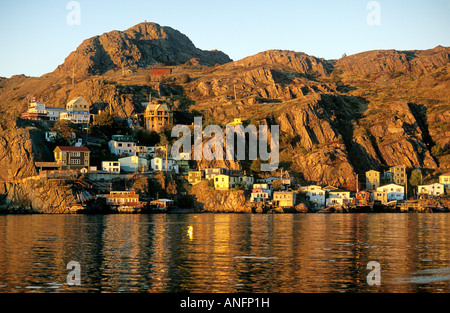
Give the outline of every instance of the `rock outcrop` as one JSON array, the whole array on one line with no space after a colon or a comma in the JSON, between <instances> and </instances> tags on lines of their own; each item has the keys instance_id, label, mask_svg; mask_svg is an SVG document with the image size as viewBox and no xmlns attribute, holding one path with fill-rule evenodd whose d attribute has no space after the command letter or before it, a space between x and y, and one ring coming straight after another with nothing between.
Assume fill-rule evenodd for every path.
<instances>
[{"instance_id":1,"label":"rock outcrop","mask_svg":"<svg viewBox=\"0 0 450 313\"><path fill-rule=\"evenodd\" d=\"M187 36L172 28L159 25L155 23L141 23L130 28L125 31L112 31L86 40L73 52L66 58L65 62L56 69L54 73L61 77L71 77L74 70L78 76L101 75L111 70L124 68L133 69L146 67L157 64L172 65L181 65L193 59L198 59L199 64L208 65L223 64L232 61L227 55L219 51L206 51L196 48Z\"/></svg>"}]
</instances>

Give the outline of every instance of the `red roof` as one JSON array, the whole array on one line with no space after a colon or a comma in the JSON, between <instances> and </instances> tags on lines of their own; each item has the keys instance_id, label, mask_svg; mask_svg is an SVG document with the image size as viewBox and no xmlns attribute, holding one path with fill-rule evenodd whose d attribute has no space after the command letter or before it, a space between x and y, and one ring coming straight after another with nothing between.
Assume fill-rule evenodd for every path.
<instances>
[{"instance_id":1,"label":"red roof","mask_svg":"<svg viewBox=\"0 0 450 313\"><path fill-rule=\"evenodd\" d=\"M79 152L90 152L90 151L87 147L83 147L65 146L57 146L56 149L58 148L62 151Z\"/></svg>"}]
</instances>

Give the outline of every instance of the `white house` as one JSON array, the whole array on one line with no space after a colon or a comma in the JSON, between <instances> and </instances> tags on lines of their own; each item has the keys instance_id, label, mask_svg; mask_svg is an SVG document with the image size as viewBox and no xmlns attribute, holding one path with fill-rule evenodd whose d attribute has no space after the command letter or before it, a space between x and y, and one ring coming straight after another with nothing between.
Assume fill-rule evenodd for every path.
<instances>
[{"instance_id":1,"label":"white house","mask_svg":"<svg viewBox=\"0 0 450 313\"><path fill-rule=\"evenodd\" d=\"M250 202L263 202L270 199L270 196L269 191L271 190L267 190L259 188L253 188L251 195Z\"/></svg>"},{"instance_id":2,"label":"white house","mask_svg":"<svg viewBox=\"0 0 450 313\"><path fill-rule=\"evenodd\" d=\"M178 164L176 164L175 160L168 158L167 159L162 157L154 157L151 161L150 166L152 170L157 171L175 171L175 173L179 173L179 168Z\"/></svg>"},{"instance_id":3,"label":"white house","mask_svg":"<svg viewBox=\"0 0 450 313\"><path fill-rule=\"evenodd\" d=\"M333 190L329 191L329 196L327 200L326 198L326 204L329 205L342 205L347 204L351 202L350 193L350 191L339 189L335 189L337 190Z\"/></svg>"},{"instance_id":4,"label":"white house","mask_svg":"<svg viewBox=\"0 0 450 313\"><path fill-rule=\"evenodd\" d=\"M120 162L116 161L103 161L102 164L102 171L106 171L107 172L116 174L120 174Z\"/></svg>"},{"instance_id":5,"label":"white house","mask_svg":"<svg viewBox=\"0 0 450 313\"><path fill-rule=\"evenodd\" d=\"M272 195L272 189L271 189L269 184L267 183L254 183L253 185L253 189L260 189L264 192L268 193L269 197L273 196Z\"/></svg>"},{"instance_id":6,"label":"white house","mask_svg":"<svg viewBox=\"0 0 450 313\"><path fill-rule=\"evenodd\" d=\"M138 156L130 156L122 158L119 159L120 167L121 170L127 172L143 172L148 171L148 161L146 158L142 158Z\"/></svg>"},{"instance_id":7,"label":"white house","mask_svg":"<svg viewBox=\"0 0 450 313\"><path fill-rule=\"evenodd\" d=\"M90 120L90 105L85 99L81 97L77 97L68 102L66 106L66 111L59 113L59 120L68 120L75 124L82 123L87 124Z\"/></svg>"},{"instance_id":8,"label":"white house","mask_svg":"<svg viewBox=\"0 0 450 313\"><path fill-rule=\"evenodd\" d=\"M386 193L387 197L387 201L401 201L405 199L405 188L402 186L394 184L389 184L387 185L381 186L377 188L377 191L382 191Z\"/></svg>"},{"instance_id":9,"label":"white house","mask_svg":"<svg viewBox=\"0 0 450 313\"><path fill-rule=\"evenodd\" d=\"M418 188L418 194L426 194L432 196L438 196L443 195L445 194L444 185L439 183L433 183L435 184L425 185L419 185Z\"/></svg>"},{"instance_id":10,"label":"white house","mask_svg":"<svg viewBox=\"0 0 450 313\"><path fill-rule=\"evenodd\" d=\"M112 140L109 141L108 146L111 153L116 155L120 155L123 153L130 155L134 155L136 151L136 144L134 141L133 137L129 136L119 135L116 135L112 136Z\"/></svg>"},{"instance_id":11,"label":"white house","mask_svg":"<svg viewBox=\"0 0 450 313\"><path fill-rule=\"evenodd\" d=\"M312 185L308 186L304 186L300 187L301 190L305 192L308 199L311 202L316 206L318 207L322 207L325 205L326 201L326 191L321 188L323 187L316 185Z\"/></svg>"}]
</instances>

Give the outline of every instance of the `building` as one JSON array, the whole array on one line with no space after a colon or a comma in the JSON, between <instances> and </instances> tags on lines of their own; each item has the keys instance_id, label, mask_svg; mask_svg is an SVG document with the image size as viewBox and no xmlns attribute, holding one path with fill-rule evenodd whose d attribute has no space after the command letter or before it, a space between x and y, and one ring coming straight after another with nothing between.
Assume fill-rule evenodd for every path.
<instances>
[{"instance_id":1,"label":"building","mask_svg":"<svg viewBox=\"0 0 450 313\"><path fill-rule=\"evenodd\" d=\"M246 175L244 172L244 175L239 175L238 178L238 184L244 184L244 188L247 190L251 189L254 182L254 177L250 175Z\"/></svg>"},{"instance_id":2,"label":"building","mask_svg":"<svg viewBox=\"0 0 450 313\"><path fill-rule=\"evenodd\" d=\"M53 131L47 131L45 134L45 138L47 142L54 142L56 140L57 136L57 132Z\"/></svg>"},{"instance_id":3,"label":"building","mask_svg":"<svg viewBox=\"0 0 450 313\"><path fill-rule=\"evenodd\" d=\"M195 185L201 182L203 177L204 177L204 172L202 171L189 171L188 176L188 181L191 185Z\"/></svg>"},{"instance_id":4,"label":"building","mask_svg":"<svg viewBox=\"0 0 450 313\"><path fill-rule=\"evenodd\" d=\"M136 142L135 144L134 139L132 136L119 135L113 135L111 140L108 142L108 146L111 153L116 155L120 155L124 154L131 155L135 154L136 150Z\"/></svg>"},{"instance_id":5,"label":"building","mask_svg":"<svg viewBox=\"0 0 450 313\"><path fill-rule=\"evenodd\" d=\"M326 204L329 205L340 205L349 204L351 203L350 192L350 191L340 189L336 189L336 190L329 191L329 196L326 200Z\"/></svg>"},{"instance_id":6,"label":"building","mask_svg":"<svg viewBox=\"0 0 450 313\"><path fill-rule=\"evenodd\" d=\"M48 107L45 103L33 101L29 104L28 109L26 113L22 114L22 118L27 119L37 120L58 121L60 118L60 114L66 112L65 108Z\"/></svg>"},{"instance_id":7,"label":"building","mask_svg":"<svg viewBox=\"0 0 450 313\"><path fill-rule=\"evenodd\" d=\"M301 190L305 192L308 200L310 202L315 206L318 207L322 207L325 205L326 201L326 191L321 188L323 187L316 185L312 185L308 186L304 186L300 188Z\"/></svg>"},{"instance_id":8,"label":"building","mask_svg":"<svg viewBox=\"0 0 450 313\"><path fill-rule=\"evenodd\" d=\"M62 170L80 170L84 168L89 169L90 163L90 151L88 148L84 147L61 146L57 146L54 151L54 155L56 163L60 165Z\"/></svg>"},{"instance_id":9,"label":"building","mask_svg":"<svg viewBox=\"0 0 450 313\"><path fill-rule=\"evenodd\" d=\"M254 188L252 189L260 189L264 191L262 192L267 192L269 195L270 198L272 195L272 189L271 189L269 184L267 183L254 183L252 187Z\"/></svg>"},{"instance_id":10,"label":"building","mask_svg":"<svg viewBox=\"0 0 450 313\"><path fill-rule=\"evenodd\" d=\"M154 157L151 161L150 166L153 171L163 171L165 172L170 171L174 171L175 173L179 173L179 167L175 160L168 158L167 159L162 157Z\"/></svg>"},{"instance_id":11,"label":"building","mask_svg":"<svg viewBox=\"0 0 450 313\"><path fill-rule=\"evenodd\" d=\"M60 114L60 120L68 120L76 124L88 124L90 121L90 106L88 102L82 97L78 97L73 99L67 103L66 107L66 111Z\"/></svg>"},{"instance_id":12,"label":"building","mask_svg":"<svg viewBox=\"0 0 450 313\"><path fill-rule=\"evenodd\" d=\"M147 104L146 109L144 114L146 129L150 131L161 132L163 128L173 123L173 114L166 104Z\"/></svg>"},{"instance_id":13,"label":"building","mask_svg":"<svg viewBox=\"0 0 450 313\"><path fill-rule=\"evenodd\" d=\"M296 202L296 195L294 192L284 191L275 191L273 197L273 202L275 206L282 207L291 207L295 206Z\"/></svg>"},{"instance_id":14,"label":"building","mask_svg":"<svg viewBox=\"0 0 450 313\"><path fill-rule=\"evenodd\" d=\"M158 77L167 76L171 75L172 71L170 68L152 68L151 70L150 68L150 73L151 77Z\"/></svg>"},{"instance_id":15,"label":"building","mask_svg":"<svg viewBox=\"0 0 450 313\"><path fill-rule=\"evenodd\" d=\"M394 184L389 184L387 185L381 186L376 189L378 191L382 191L386 193L388 202L393 201L403 201L405 198L405 188L402 186Z\"/></svg>"},{"instance_id":16,"label":"building","mask_svg":"<svg viewBox=\"0 0 450 313\"><path fill-rule=\"evenodd\" d=\"M145 172L149 170L148 161L146 158L144 158L137 156L130 156L122 158L118 160L120 164L120 170L126 172Z\"/></svg>"},{"instance_id":17,"label":"building","mask_svg":"<svg viewBox=\"0 0 450 313\"><path fill-rule=\"evenodd\" d=\"M439 176L439 183L444 185L445 188L450 189L450 171L449 173L445 173Z\"/></svg>"},{"instance_id":18,"label":"building","mask_svg":"<svg viewBox=\"0 0 450 313\"><path fill-rule=\"evenodd\" d=\"M159 199L157 200L152 201L149 203L153 206L155 206L161 209L166 209L171 207L174 206L174 200L168 199Z\"/></svg>"},{"instance_id":19,"label":"building","mask_svg":"<svg viewBox=\"0 0 450 313\"><path fill-rule=\"evenodd\" d=\"M370 196L371 198L371 194L369 192L365 191L360 191L356 193L355 204L359 206L364 206L369 205L371 201Z\"/></svg>"},{"instance_id":20,"label":"building","mask_svg":"<svg viewBox=\"0 0 450 313\"><path fill-rule=\"evenodd\" d=\"M204 170L205 172L205 179L209 180L210 179L214 179L215 176L220 175L226 175L229 173L228 169L224 168L209 168Z\"/></svg>"},{"instance_id":21,"label":"building","mask_svg":"<svg viewBox=\"0 0 450 313\"><path fill-rule=\"evenodd\" d=\"M406 166L402 165L396 165L398 166L391 167L389 171L389 172L393 173L392 179L393 177L393 182L398 185L405 185L407 180L406 170Z\"/></svg>"},{"instance_id":22,"label":"building","mask_svg":"<svg viewBox=\"0 0 450 313\"><path fill-rule=\"evenodd\" d=\"M380 173L380 172L375 170L371 170L366 172L366 189L369 190L376 190L380 185L381 180Z\"/></svg>"},{"instance_id":23,"label":"building","mask_svg":"<svg viewBox=\"0 0 450 313\"><path fill-rule=\"evenodd\" d=\"M238 176L223 174L219 174L221 175L215 175L214 178L214 184L215 190L228 190L234 188L238 185L240 181Z\"/></svg>"},{"instance_id":24,"label":"building","mask_svg":"<svg viewBox=\"0 0 450 313\"><path fill-rule=\"evenodd\" d=\"M371 195L372 200L374 203L379 202L382 204L386 204L388 203L387 192L379 190L375 191L373 191Z\"/></svg>"},{"instance_id":25,"label":"building","mask_svg":"<svg viewBox=\"0 0 450 313\"><path fill-rule=\"evenodd\" d=\"M252 191L251 195L250 202L265 202L269 200L271 196L271 190L259 188L253 188ZM270 190L270 194L269 192Z\"/></svg>"},{"instance_id":26,"label":"building","mask_svg":"<svg viewBox=\"0 0 450 313\"><path fill-rule=\"evenodd\" d=\"M109 173L120 174L120 162L116 161L103 161L102 164L102 171L108 172Z\"/></svg>"},{"instance_id":27,"label":"building","mask_svg":"<svg viewBox=\"0 0 450 313\"><path fill-rule=\"evenodd\" d=\"M439 183L433 183L435 184L425 185L419 185L418 188L418 195L440 196L445 194L445 188L443 184Z\"/></svg>"}]
</instances>

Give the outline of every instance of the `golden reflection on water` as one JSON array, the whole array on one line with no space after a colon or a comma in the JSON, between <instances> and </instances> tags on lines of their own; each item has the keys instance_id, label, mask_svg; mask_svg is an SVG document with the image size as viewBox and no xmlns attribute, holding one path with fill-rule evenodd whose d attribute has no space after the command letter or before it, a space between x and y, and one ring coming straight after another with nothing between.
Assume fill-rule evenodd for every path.
<instances>
[{"instance_id":1,"label":"golden reflection on water","mask_svg":"<svg viewBox=\"0 0 450 313\"><path fill-rule=\"evenodd\" d=\"M290 293L297 292L449 292L450 262L450 214L411 214L257 215L219 214L162 215L58 215L0 216L0 292L260 292ZM369 286L366 281L367 265L372 260L381 264L381 286ZM81 286L66 285L67 265L72 260L81 264Z\"/></svg>"}]
</instances>

